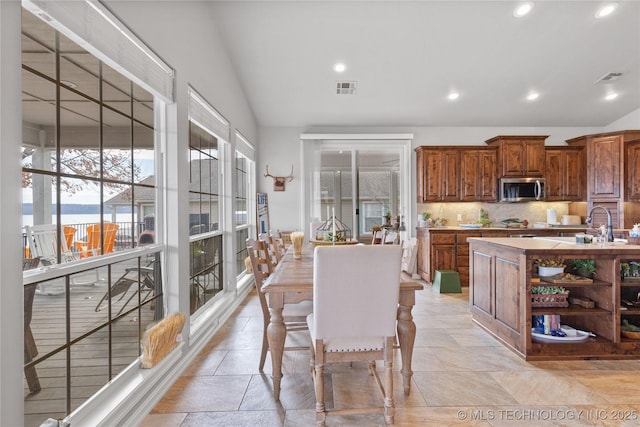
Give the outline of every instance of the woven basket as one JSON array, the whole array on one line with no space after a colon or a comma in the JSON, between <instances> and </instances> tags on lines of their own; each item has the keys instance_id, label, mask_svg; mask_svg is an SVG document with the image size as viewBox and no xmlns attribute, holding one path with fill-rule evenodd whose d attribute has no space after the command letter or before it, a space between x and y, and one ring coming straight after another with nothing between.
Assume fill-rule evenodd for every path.
<instances>
[{"instance_id":1,"label":"woven basket","mask_svg":"<svg viewBox=\"0 0 640 427\"><path fill-rule=\"evenodd\" d=\"M627 239L628 244L639 245L640 245L640 237L632 237L630 235Z\"/></svg>"},{"instance_id":2,"label":"woven basket","mask_svg":"<svg viewBox=\"0 0 640 427\"><path fill-rule=\"evenodd\" d=\"M533 308L540 307L569 307L568 298L569 292L562 294L531 294L531 305Z\"/></svg>"}]
</instances>

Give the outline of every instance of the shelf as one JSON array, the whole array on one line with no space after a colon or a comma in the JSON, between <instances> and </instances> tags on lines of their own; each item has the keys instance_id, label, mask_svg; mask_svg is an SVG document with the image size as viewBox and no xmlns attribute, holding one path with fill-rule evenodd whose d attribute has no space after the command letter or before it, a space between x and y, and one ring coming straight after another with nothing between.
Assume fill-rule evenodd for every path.
<instances>
[{"instance_id":1,"label":"shelf","mask_svg":"<svg viewBox=\"0 0 640 427\"><path fill-rule=\"evenodd\" d=\"M555 314L560 315L585 315L606 316L610 316L612 312L601 308L586 308L576 305L569 304L569 307L544 307L532 308L531 313L533 315Z\"/></svg>"},{"instance_id":2,"label":"shelf","mask_svg":"<svg viewBox=\"0 0 640 427\"><path fill-rule=\"evenodd\" d=\"M600 280L594 279L593 282L587 283L572 283L572 281L559 282L553 283L542 281L538 284L532 284L532 286L561 286L566 288L577 287L601 287L612 286L611 282L607 282ZM640 282L637 282L637 285L640 285Z\"/></svg>"},{"instance_id":3,"label":"shelf","mask_svg":"<svg viewBox=\"0 0 640 427\"><path fill-rule=\"evenodd\" d=\"M621 307L620 310L621 315L640 315L640 307L632 307L634 308L628 307Z\"/></svg>"},{"instance_id":4,"label":"shelf","mask_svg":"<svg viewBox=\"0 0 640 427\"><path fill-rule=\"evenodd\" d=\"M640 287L640 280L628 280L622 279L620 282L620 286L623 287Z\"/></svg>"}]
</instances>

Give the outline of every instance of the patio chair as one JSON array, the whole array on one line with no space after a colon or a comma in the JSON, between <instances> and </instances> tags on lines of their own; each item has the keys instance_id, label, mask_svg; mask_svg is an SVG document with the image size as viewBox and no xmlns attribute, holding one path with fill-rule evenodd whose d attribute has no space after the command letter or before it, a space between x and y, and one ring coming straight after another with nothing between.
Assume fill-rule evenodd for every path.
<instances>
[{"instance_id":1,"label":"patio chair","mask_svg":"<svg viewBox=\"0 0 640 427\"><path fill-rule=\"evenodd\" d=\"M142 301L146 300L155 289L154 269L151 265L144 267L134 267L126 268L124 273L118 278L104 295L95 307L95 312L98 312L108 307L110 299L113 306L114 298L120 296L115 302L121 301L129 292L130 288L135 285L134 292L130 293L129 297L120 308L116 315L119 316L124 310L130 301L139 293L146 291Z\"/></svg>"},{"instance_id":2,"label":"patio chair","mask_svg":"<svg viewBox=\"0 0 640 427\"><path fill-rule=\"evenodd\" d=\"M60 253L60 262L69 262L79 260L78 254L72 251L68 246L68 242L72 241L76 229L69 226L63 226L64 239L57 239L57 224L40 224L42 225L25 226L29 248L30 257L38 259L43 266L49 266L58 264L58 248ZM64 292L64 287L54 283L38 284L37 290L38 294L57 295ZM96 276L95 280L80 280L73 276L71 284L77 286L94 285L98 278L96 270Z\"/></svg>"},{"instance_id":3,"label":"patio chair","mask_svg":"<svg viewBox=\"0 0 640 427\"><path fill-rule=\"evenodd\" d=\"M119 228L119 224L107 223L102 224L103 229L102 246L100 237L101 229L101 224L92 224L87 227L87 241L76 241L76 248L79 254L79 258L83 258L103 254L107 254L113 252L115 243L116 235Z\"/></svg>"},{"instance_id":4,"label":"patio chair","mask_svg":"<svg viewBox=\"0 0 640 427\"><path fill-rule=\"evenodd\" d=\"M307 318L311 339L311 357L316 399L316 425L324 425L327 415L340 415L377 412L384 414L386 424L393 424L395 410L393 398L393 344L395 335L399 293L401 249L399 245L358 245L337 247L323 246L315 247L313 297L313 312ZM325 392L324 387L325 365L330 363L367 361L370 373L375 377L375 384L380 391L384 401L384 407L368 407L327 409L324 402ZM384 360L384 382L380 380L374 360Z\"/></svg>"}]
</instances>

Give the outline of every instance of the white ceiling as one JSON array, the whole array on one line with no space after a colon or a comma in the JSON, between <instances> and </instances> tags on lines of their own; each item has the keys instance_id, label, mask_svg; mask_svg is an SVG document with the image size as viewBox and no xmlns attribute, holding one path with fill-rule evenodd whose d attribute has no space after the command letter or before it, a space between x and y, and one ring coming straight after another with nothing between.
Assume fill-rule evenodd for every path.
<instances>
[{"instance_id":1,"label":"white ceiling","mask_svg":"<svg viewBox=\"0 0 640 427\"><path fill-rule=\"evenodd\" d=\"M283 1L212 1L213 15L259 123L264 126L494 126L540 127L555 126L604 126L640 107L640 1L620 1L618 9L608 18L596 19L594 15L602 1L536 1L532 13L518 20L511 15L518 1ZM353 96L335 95L336 81L357 81L357 94ZM623 76L613 84L595 83L608 72L622 72ZM346 63L347 71L339 75L331 69L338 60ZM453 88L462 94L456 102L447 101L446 96ZM525 97L533 89L541 94L536 102L526 102ZM603 97L612 89L620 94L615 101L605 101Z\"/></svg>"}]
</instances>

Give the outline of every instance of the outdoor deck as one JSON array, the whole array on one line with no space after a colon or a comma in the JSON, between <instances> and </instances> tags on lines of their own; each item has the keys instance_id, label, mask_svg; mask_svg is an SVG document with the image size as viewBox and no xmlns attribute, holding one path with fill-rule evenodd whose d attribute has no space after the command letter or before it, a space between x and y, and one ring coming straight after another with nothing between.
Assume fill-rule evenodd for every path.
<instances>
[{"instance_id":1,"label":"outdoor deck","mask_svg":"<svg viewBox=\"0 0 640 427\"><path fill-rule=\"evenodd\" d=\"M34 359L41 388L39 392L31 393L26 381L23 381L25 409L24 427L38 426L48 418L63 418L67 412L75 409L137 358L140 353L140 339L146 328L154 319L153 302L142 306L140 311L136 310L108 323L108 307L96 312L96 306L108 289L107 270L103 268L95 285L85 286L72 285L69 300L69 326L67 338L67 300L65 292L55 295L35 294L33 305L31 327L38 353ZM127 292L122 300L118 301L119 295L113 298L112 320L122 305L137 288L135 283ZM116 281L124 271L125 265L119 265L112 275L112 283ZM64 281L60 279L52 286L47 289L53 292L62 290ZM137 302L137 296L128 305L125 311L134 308ZM60 348L62 350L41 361L37 360ZM89 279L97 277L93 271L82 274ZM111 327L111 355L109 332ZM111 373L108 365L112 359ZM72 344L65 348L67 340Z\"/></svg>"}]
</instances>

